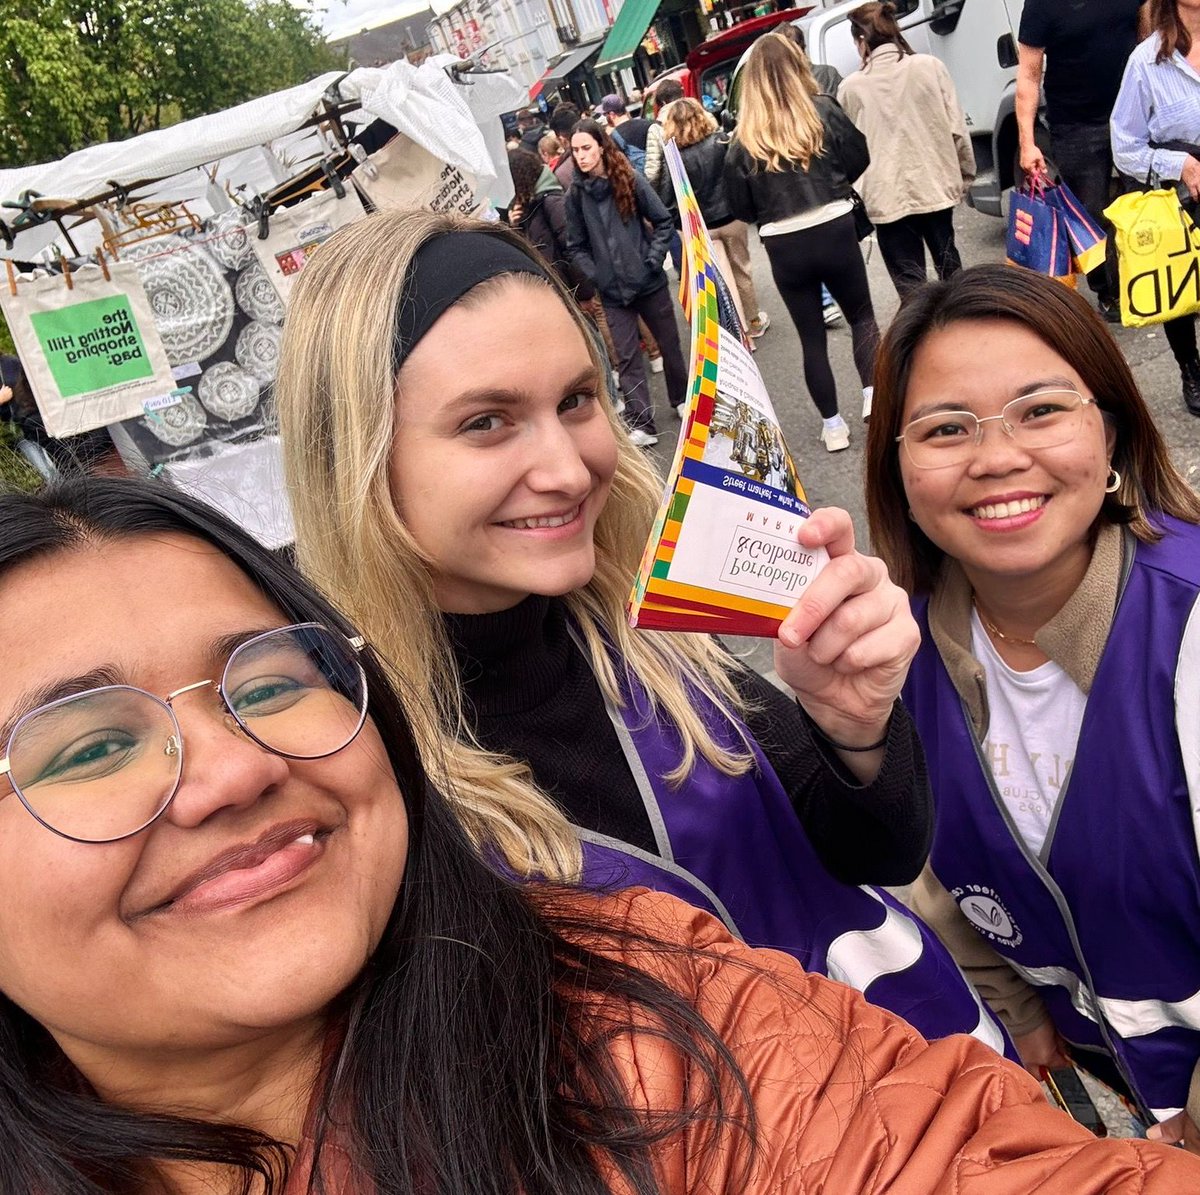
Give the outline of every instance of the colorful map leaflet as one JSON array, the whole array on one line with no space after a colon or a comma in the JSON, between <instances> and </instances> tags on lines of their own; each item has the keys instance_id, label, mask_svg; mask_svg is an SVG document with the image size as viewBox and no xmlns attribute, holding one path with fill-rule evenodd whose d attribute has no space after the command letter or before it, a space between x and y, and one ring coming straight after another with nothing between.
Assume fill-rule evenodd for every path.
<instances>
[{"instance_id":1,"label":"colorful map leaflet","mask_svg":"<svg viewBox=\"0 0 1200 1195\"><path fill-rule=\"evenodd\" d=\"M825 549L808 550L797 543L796 532L811 512L727 286L715 263L713 247L677 148L672 140L665 150L682 220L684 251L684 306L691 320L691 357L688 406L662 501L627 605L631 627L773 637L777 627L828 559Z\"/></svg>"}]
</instances>

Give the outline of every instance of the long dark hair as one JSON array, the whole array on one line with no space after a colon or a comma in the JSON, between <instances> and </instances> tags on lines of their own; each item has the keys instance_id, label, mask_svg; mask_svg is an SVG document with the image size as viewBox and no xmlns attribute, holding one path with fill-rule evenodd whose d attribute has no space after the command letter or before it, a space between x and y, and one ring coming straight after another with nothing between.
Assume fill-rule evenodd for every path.
<instances>
[{"instance_id":1,"label":"long dark hair","mask_svg":"<svg viewBox=\"0 0 1200 1195\"><path fill-rule=\"evenodd\" d=\"M527 210L534 197L537 184L545 167L540 158L524 149L508 150L509 165L514 187L514 200L524 206Z\"/></svg>"},{"instance_id":2,"label":"long dark hair","mask_svg":"<svg viewBox=\"0 0 1200 1195\"><path fill-rule=\"evenodd\" d=\"M912 48L904 37L896 20L896 6L889 1L880 3L873 0L851 11L848 18L854 40L865 45L868 50L873 50L883 45L893 45L899 50L902 56L915 54Z\"/></svg>"},{"instance_id":3,"label":"long dark hair","mask_svg":"<svg viewBox=\"0 0 1200 1195\"><path fill-rule=\"evenodd\" d=\"M517 887L474 853L446 802L428 783L404 711L379 659L364 651L371 716L383 739L406 803L411 841L404 879L380 946L330 1014L342 1041L315 1094L319 1112L312 1190L325 1192L320 1160L330 1134L349 1157L363 1189L389 1195L597 1195L610 1191L602 1172L621 1176L638 1195L658 1195L653 1148L699 1119L708 1124L707 1140L753 1157L753 1111L744 1079L723 1043L682 996L604 948L673 949L638 934L589 922L587 904L560 889ZM229 1166L242 1176L242 1190L277 1195L286 1180L290 1149L248 1128L136 1112L101 1102L39 1023L0 994L0 1190L6 1195L123 1195L143 1189L157 1162L186 1161ZM213 510L164 486L131 480L87 479L67 482L36 495L0 497L0 571L57 551L155 533L182 533L210 542L235 563L290 620L320 622L354 633L342 617L291 568ZM637 1111L609 1052L613 1041L632 1033L647 1035L676 1053L689 1076L679 1107Z\"/></svg>"},{"instance_id":4,"label":"long dark hair","mask_svg":"<svg viewBox=\"0 0 1200 1195\"><path fill-rule=\"evenodd\" d=\"M1160 43L1155 62L1160 63L1170 58L1176 50L1185 57L1190 53L1192 43L1191 34L1179 18L1177 0L1151 0L1150 17L1150 25L1153 32L1159 35Z\"/></svg>"},{"instance_id":5,"label":"long dark hair","mask_svg":"<svg viewBox=\"0 0 1200 1195\"><path fill-rule=\"evenodd\" d=\"M627 222L634 218L637 208L635 189L634 169L628 158L613 141L609 134L599 122L589 118L581 120L573 127L572 135L583 133L593 138L601 148L603 166L611 187L614 201L621 218ZM585 176L577 168L577 180Z\"/></svg>"},{"instance_id":6,"label":"long dark hair","mask_svg":"<svg viewBox=\"0 0 1200 1195\"><path fill-rule=\"evenodd\" d=\"M872 417L869 426L865 475L871 543L887 564L893 579L912 594L931 590L944 554L907 515L908 502L901 475L898 443L913 357L922 342L931 333L963 320L1005 320L1021 324L1062 357L1080 376L1117 434L1112 464L1123 477L1118 492L1106 494L1100 518L1127 526L1141 541L1152 542L1162 537L1152 518L1160 511L1193 523L1200 522L1200 499L1172 464L1169 452L1125 359L1103 322L1079 294L1053 279L1016 267L993 263L964 269L945 282L928 283L906 300L882 340L876 360Z\"/></svg>"}]
</instances>

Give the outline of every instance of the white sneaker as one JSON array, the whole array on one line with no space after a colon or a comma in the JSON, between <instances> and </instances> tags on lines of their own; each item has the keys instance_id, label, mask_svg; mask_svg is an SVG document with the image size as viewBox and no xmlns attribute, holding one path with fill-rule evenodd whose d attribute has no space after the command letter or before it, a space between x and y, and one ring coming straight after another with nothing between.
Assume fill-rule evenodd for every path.
<instances>
[{"instance_id":1,"label":"white sneaker","mask_svg":"<svg viewBox=\"0 0 1200 1195\"><path fill-rule=\"evenodd\" d=\"M757 314L756 318L752 320L750 326L747 331L750 338L755 339L761 337L770 326L771 321L769 314L765 311L760 310Z\"/></svg>"},{"instance_id":2,"label":"white sneaker","mask_svg":"<svg viewBox=\"0 0 1200 1195\"><path fill-rule=\"evenodd\" d=\"M831 428L823 428L820 437L827 451L831 453L848 449L850 442L849 427L843 423Z\"/></svg>"},{"instance_id":3,"label":"white sneaker","mask_svg":"<svg viewBox=\"0 0 1200 1195\"><path fill-rule=\"evenodd\" d=\"M681 422L686 421L689 404L685 402L672 408L675 416Z\"/></svg>"},{"instance_id":4,"label":"white sneaker","mask_svg":"<svg viewBox=\"0 0 1200 1195\"><path fill-rule=\"evenodd\" d=\"M871 393L865 393L864 396L862 415L864 422L869 420L871 415L873 400L873 388Z\"/></svg>"},{"instance_id":5,"label":"white sneaker","mask_svg":"<svg viewBox=\"0 0 1200 1195\"><path fill-rule=\"evenodd\" d=\"M643 448L652 447L658 443L658 436L638 428L634 428L629 430L629 437L631 441L636 447Z\"/></svg>"},{"instance_id":6,"label":"white sneaker","mask_svg":"<svg viewBox=\"0 0 1200 1195\"><path fill-rule=\"evenodd\" d=\"M656 357L651 357L649 360L650 371L653 373L658 374L663 372L664 366L661 355Z\"/></svg>"},{"instance_id":7,"label":"white sneaker","mask_svg":"<svg viewBox=\"0 0 1200 1195\"><path fill-rule=\"evenodd\" d=\"M822 309L823 321L826 326L833 326L839 323L844 319L843 314L839 306L836 302L832 301Z\"/></svg>"}]
</instances>

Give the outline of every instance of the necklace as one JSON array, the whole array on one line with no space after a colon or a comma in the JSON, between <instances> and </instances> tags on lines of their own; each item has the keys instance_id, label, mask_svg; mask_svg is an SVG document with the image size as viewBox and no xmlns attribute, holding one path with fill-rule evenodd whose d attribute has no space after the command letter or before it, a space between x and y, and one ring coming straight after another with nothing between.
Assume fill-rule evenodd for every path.
<instances>
[{"instance_id":1,"label":"necklace","mask_svg":"<svg viewBox=\"0 0 1200 1195\"><path fill-rule=\"evenodd\" d=\"M993 636L1007 643L1028 646L1037 646L1036 641L1006 634L997 627L980 608L977 601L973 595L972 603L986 630Z\"/></svg>"}]
</instances>

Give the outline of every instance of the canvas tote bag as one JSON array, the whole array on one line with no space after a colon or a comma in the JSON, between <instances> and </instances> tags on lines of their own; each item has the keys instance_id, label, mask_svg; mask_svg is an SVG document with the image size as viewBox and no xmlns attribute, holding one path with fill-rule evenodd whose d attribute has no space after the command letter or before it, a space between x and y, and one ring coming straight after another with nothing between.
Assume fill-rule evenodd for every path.
<instances>
[{"instance_id":1,"label":"canvas tote bag","mask_svg":"<svg viewBox=\"0 0 1200 1195\"><path fill-rule=\"evenodd\" d=\"M267 238L252 237L252 246L265 273L286 306L296 277L319 246L339 229L364 218L366 211L354 188L343 188L344 193L340 198L333 189L322 190L289 207L276 209L270 213Z\"/></svg>"},{"instance_id":2,"label":"canvas tote bag","mask_svg":"<svg viewBox=\"0 0 1200 1195\"><path fill-rule=\"evenodd\" d=\"M405 135L397 134L350 175L351 179L376 210L424 208L439 213L474 214L480 206L476 198L477 179L467 171L445 162Z\"/></svg>"},{"instance_id":3,"label":"canvas tote bag","mask_svg":"<svg viewBox=\"0 0 1200 1195\"><path fill-rule=\"evenodd\" d=\"M0 303L48 434L57 437L71 436L144 414L144 404L174 390L176 383L137 267L128 263L90 265L58 275L39 271L23 276L7 261L5 275L0 273Z\"/></svg>"}]
</instances>

